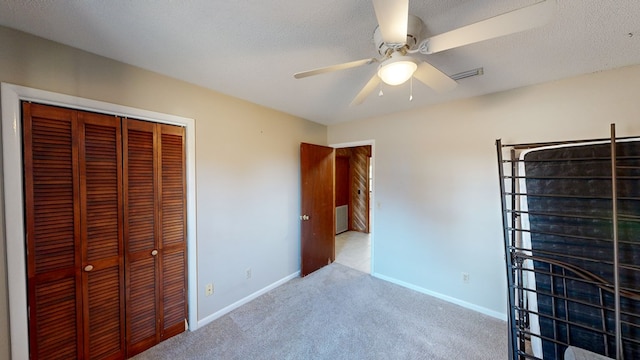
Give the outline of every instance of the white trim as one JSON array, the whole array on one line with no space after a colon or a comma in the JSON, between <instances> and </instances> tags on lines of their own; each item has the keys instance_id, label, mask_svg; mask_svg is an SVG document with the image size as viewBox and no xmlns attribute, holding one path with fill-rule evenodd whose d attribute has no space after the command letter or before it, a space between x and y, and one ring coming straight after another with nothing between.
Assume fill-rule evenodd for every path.
<instances>
[{"instance_id":1,"label":"white trim","mask_svg":"<svg viewBox=\"0 0 640 360\"><path fill-rule=\"evenodd\" d=\"M375 263L374 259L375 251L374 241L375 233L374 229L375 197L375 188L376 178L375 173L376 169L375 164L375 140L366 140L362 141L349 142L345 143L331 144L328 146L335 148L344 148L371 145L372 151L371 156L372 178L372 183L370 191L371 192L369 209L370 213L369 225L370 235L370 272L372 275L375 271Z\"/></svg>"},{"instance_id":2,"label":"white trim","mask_svg":"<svg viewBox=\"0 0 640 360\"><path fill-rule=\"evenodd\" d=\"M291 280L300 276L300 271L298 271L281 279L269 285L226 307L204 318L198 322L198 328L202 327L227 314L232 311L266 293L278 287Z\"/></svg>"},{"instance_id":3,"label":"white trim","mask_svg":"<svg viewBox=\"0 0 640 360\"><path fill-rule=\"evenodd\" d=\"M344 148L362 146L370 145L374 145L375 144L375 140L361 140L363 141L358 141L342 143L330 144L329 147L338 148Z\"/></svg>"},{"instance_id":4,"label":"white trim","mask_svg":"<svg viewBox=\"0 0 640 360\"><path fill-rule=\"evenodd\" d=\"M440 299L463 307L498 319L507 322L507 314L502 313L479 306L468 302L429 290L423 288L406 282L377 273L371 275L372 276L419 292L428 295L435 297Z\"/></svg>"},{"instance_id":5,"label":"white trim","mask_svg":"<svg viewBox=\"0 0 640 360\"><path fill-rule=\"evenodd\" d=\"M196 225L195 140L195 120L187 118L61 94L6 83L2 83L0 89L2 117L3 177L4 215L9 297L11 353L12 359L29 359L27 304L27 287L24 234L22 172L21 106L20 101L24 100L76 109L99 112L169 124L184 126L186 135L187 217L188 295L189 311L188 322L192 331L197 329L197 275L196 250L197 246Z\"/></svg>"}]
</instances>

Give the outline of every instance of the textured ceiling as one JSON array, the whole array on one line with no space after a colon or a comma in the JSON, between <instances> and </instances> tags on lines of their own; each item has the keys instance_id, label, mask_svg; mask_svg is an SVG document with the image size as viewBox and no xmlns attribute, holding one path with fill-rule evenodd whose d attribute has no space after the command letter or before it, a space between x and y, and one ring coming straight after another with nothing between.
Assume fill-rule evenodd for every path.
<instances>
[{"instance_id":1,"label":"textured ceiling","mask_svg":"<svg viewBox=\"0 0 640 360\"><path fill-rule=\"evenodd\" d=\"M320 123L329 124L393 113L451 100L470 97L628 65L640 64L640 0L558 0L555 18L544 27L426 56L420 56L449 75L480 67L486 71L483 76L460 80L457 89L440 95L418 81L413 83L413 101L409 102L409 83L396 87L383 86L384 96L378 98L376 90L362 105L350 107L349 103L376 71L376 64L297 80L292 77L293 73L377 55L372 39L376 19L371 1L318 0L312 1L284 0L246 0L242 1L192 0L187 1L75 0L0 0L0 24L176 78ZM422 18L429 34L434 35L537 2L539 0L410 0L410 13Z\"/></svg>"}]
</instances>

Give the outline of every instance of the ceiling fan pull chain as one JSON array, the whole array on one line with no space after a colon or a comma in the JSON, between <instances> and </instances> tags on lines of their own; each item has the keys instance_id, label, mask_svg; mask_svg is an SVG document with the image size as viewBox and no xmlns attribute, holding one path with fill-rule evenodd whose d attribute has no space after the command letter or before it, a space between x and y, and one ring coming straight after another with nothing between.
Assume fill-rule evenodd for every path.
<instances>
[{"instance_id":1,"label":"ceiling fan pull chain","mask_svg":"<svg viewBox=\"0 0 640 360\"><path fill-rule=\"evenodd\" d=\"M382 88L382 82L380 82L380 84L378 96L380 97L384 95Z\"/></svg>"},{"instance_id":2,"label":"ceiling fan pull chain","mask_svg":"<svg viewBox=\"0 0 640 360\"><path fill-rule=\"evenodd\" d=\"M413 77L411 77L410 80L410 92L409 101L411 102L413 99Z\"/></svg>"}]
</instances>

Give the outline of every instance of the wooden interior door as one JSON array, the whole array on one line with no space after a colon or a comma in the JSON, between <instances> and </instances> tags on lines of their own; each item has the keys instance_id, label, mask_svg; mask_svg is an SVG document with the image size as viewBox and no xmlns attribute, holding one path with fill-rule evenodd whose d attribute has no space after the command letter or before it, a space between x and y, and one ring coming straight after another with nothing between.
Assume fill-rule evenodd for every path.
<instances>
[{"instance_id":1,"label":"wooden interior door","mask_svg":"<svg viewBox=\"0 0 640 360\"><path fill-rule=\"evenodd\" d=\"M123 119L123 132L124 152L123 156L125 207L124 233L126 254L126 272L127 356L133 356L160 342L159 303L160 299L159 280L158 240L159 212L156 204L158 197L158 166L156 125L151 122Z\"/></svg>"},{"instance_id":2,"label":"wooden interior door","mask_svg":"<svg viewBox=\"0 0 640 360\"><path fill-rule=\"evenodd\" d=\"M27 247L30 349L31 359L115 359L124 357L124 277L121 223L122 219L121 135L119 118L37 104L23 103L23 123L25 206L27 233Z\"/></svg>"},{"instance_id":3,"label":"wooden interior door","mask_svg":"<svg viewBox=\"0 0 640 360\"><path fill-rule=\"evenodd\" d=\"M69 110L24 102L22 106L23 123L24 182L28 288L30 356L32 360L41 359L69 359L80 358L84 355L83 344L81 271L80 242L80 218L77 161L78 148L72 140L76 131L76 112Z\"/></svg>"},{"instance_id":4,"label":"wooden interior door","mask_svg":"<svg viewBox=\"0 0 640 360\"><path fill-rule=\"evenodd\" d=\"M187 304L185 128L24 102L23 110L24 175L29 315L30 359L119 359L134 355L163 340L186 330Z\"/></svg>"},{"instance_id":5,"label":"wooden interior door","mask_svg":"<svg viewBox=\"0 0 640 360\"><path fill-rule=\"evenodd\" d=\"M188 312L187 291L186 212L186 170L185 131L183 127L157 124L159 144L159 166L160 170L159 181L160 216L159 239L159 247L161 266L160 281L161 303L160 339L164 340L185 331L187 327L186 321Z\"/></svg>"},{"instance_id":6,"label":"wooden interior door","mask_svg":"<svg viewBox=\"0 0 640 360\"><path fill-rule=\"evenodd\" d=\"M337 207L345 205L349 205L350 199L350 169L349 158L342 156L337 156L335 162L336 167L335 172L336 172L335 181L335 197L336 201L335 206Z\"/></svg>"},{"instance_id":7,"label":"wooden interior door","mask_svg":"<svg viewBox=\"0 0 640 360\"><path fill-rule=\"evenodd\" d=\"M305 276L334 261L335 261L335 155L333 148L317 145L301 143L300 149L301 171L301 275Z\"/></svg>"},{"instance_id":8,"label":"wooden interior door","mask_svg":"<svg viewBox=\"0 0 640 360\"><path fill-rule=\"evenodd\" d=\"M81 242L81 265L83 300L84 359L120 359L124 357L125 345L125 313L123 228L122 163L121 123L118 117L86 112L78 112L78 134L80 186Z\"/></svg>"},{"instance_id":9,"label":"wooden interior door","mask_svg":"<svg viewBox=\"0 0 640 360\"><path fill-rule=\"evenodd\" d=\"M123 119L125 150L124 162L125 180L125 233L127 273L127 356L132 356L143 351L165 339L184 331L187 312L186 286L187 282L186 261L186 199L184 129L178 126L164 125L143 121Z\"/></svg>"}]
</instances>

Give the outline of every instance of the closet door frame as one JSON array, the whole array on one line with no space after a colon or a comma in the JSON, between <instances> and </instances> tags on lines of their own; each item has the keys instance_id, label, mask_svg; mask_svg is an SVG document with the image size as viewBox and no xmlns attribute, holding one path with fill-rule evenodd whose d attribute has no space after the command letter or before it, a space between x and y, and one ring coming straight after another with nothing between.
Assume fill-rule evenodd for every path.
<instances>
[{"instance_id":1,"label":"closet door frame","mask_svg":"<svg viewBox=\"0 0 640 360\"><path fill-rule=\"evenodd\" d=\"M0 90L2 117L3 177L4 217L8 279L10 320L11 356L15 359L29 359L28 313L26 261L23 181L22 134L21 101L29 101L79 110L104 113L150 121L163 124L179 125L185 127L186 155L187 249L188 285L188 324L191 331L198 329L197 312L197 285L196 248L197 242L195 212L195 120L187 118L72 96L6 83L1 83Z\"/></svg>"}]
</instances>

